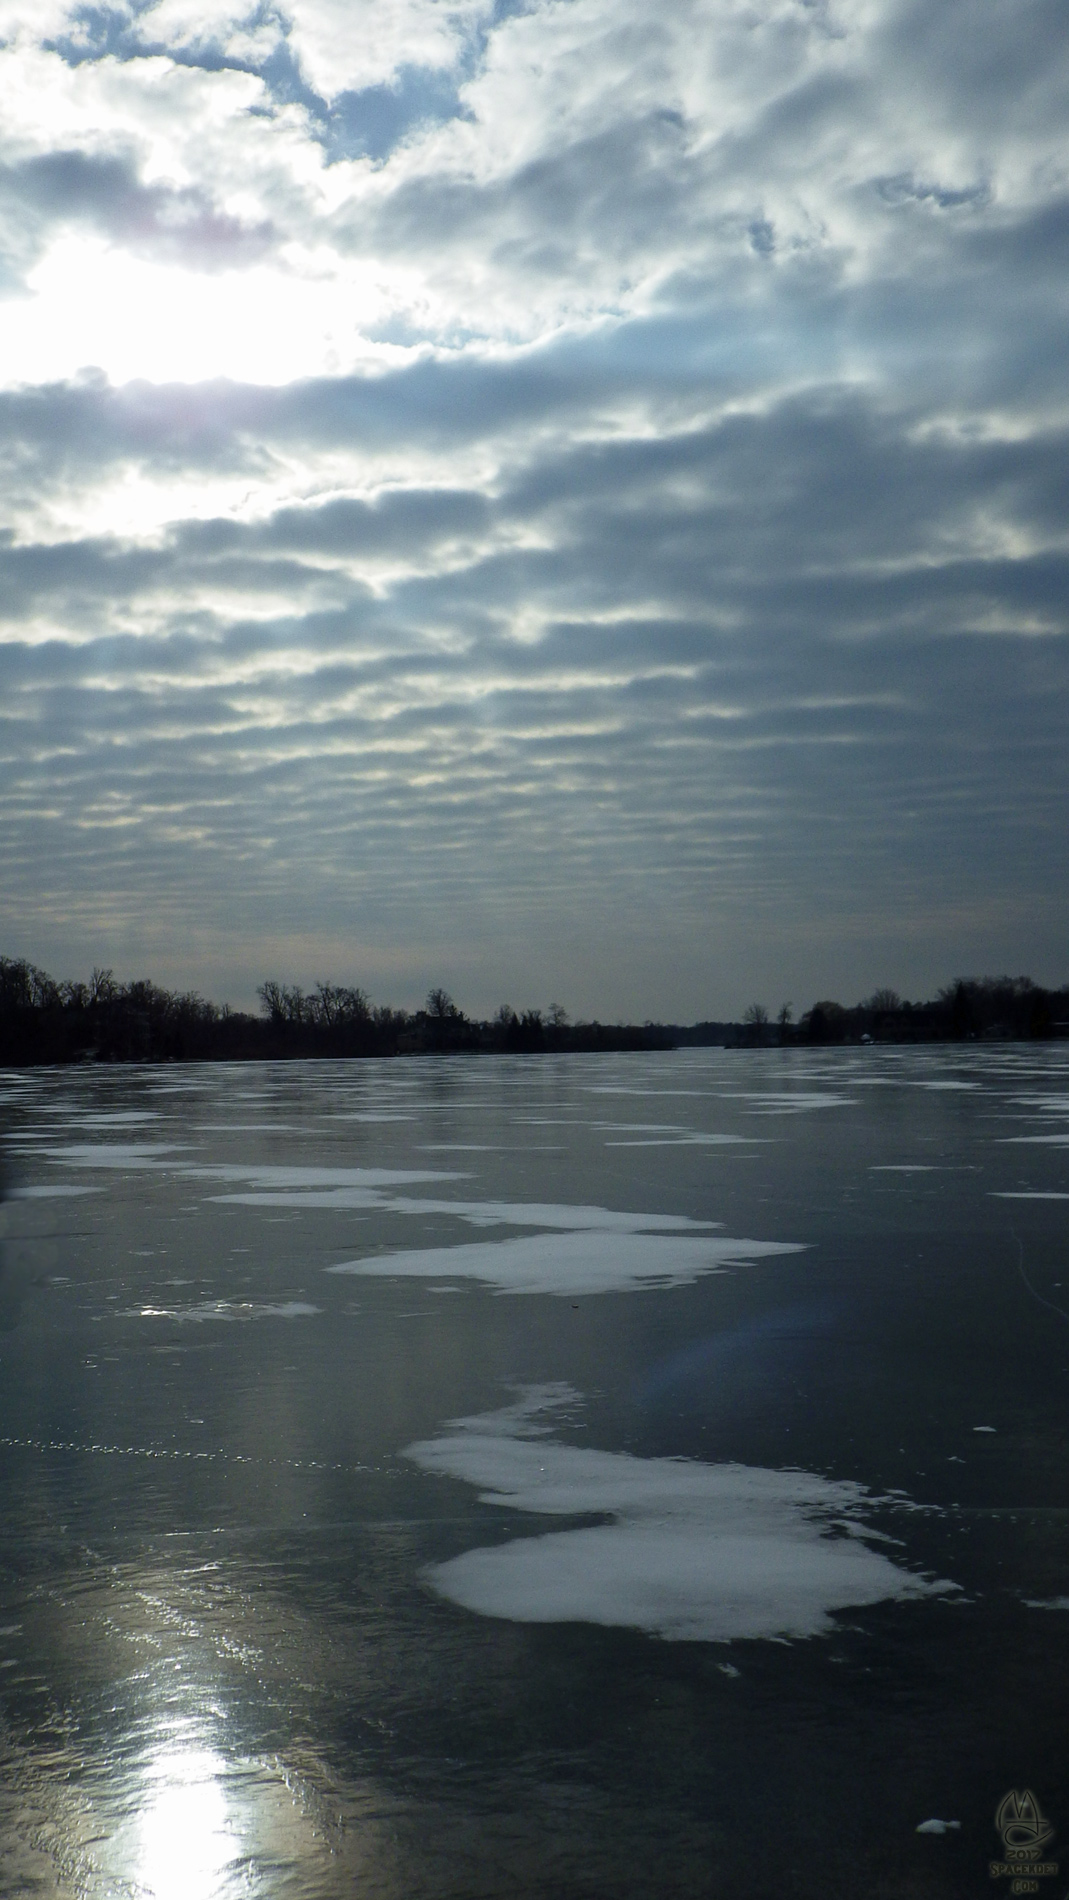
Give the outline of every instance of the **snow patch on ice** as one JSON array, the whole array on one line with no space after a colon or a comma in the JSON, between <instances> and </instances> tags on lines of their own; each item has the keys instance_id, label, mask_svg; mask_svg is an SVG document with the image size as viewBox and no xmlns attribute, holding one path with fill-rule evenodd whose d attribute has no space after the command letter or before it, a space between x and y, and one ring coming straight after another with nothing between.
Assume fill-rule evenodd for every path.
<instances>
[{"instance_id":1,"label":"snow patch on ice","mask_svg":"<svg viewBox=\"0 0 1069 1900\"><path fill-rule=\"evenodd\" d=\"M406 1251L338 1263L325 1271L369 1277L470 1278L480 1280L504 1294L550 1294L564 1297L691 1283L700 1276L764 1257L800 1251L798 1244L754 1241L709 1235L700 1237L603 1231L572 1232Z\"/></svg>"},{"instance_id":2,"label":"snow patch on ice","mask_svg":"<svg viewBox=\"0 0 1069 1900\"><path fill-rule=\"evenodd\" d=\"M500 1412L455 1421L444 1435L409 1446L404 1454L422 1469L478 1487L482 1502L543 1516L606 1515L604 1525L552 1532L469 1552L427 1570L427 1579L439 1594L474 1613L523 1622L575 1621L636 1628L672 1640L730 1641L735 1639L809 1637L833 1631L833 1612L888 1600L933 1596L959 1587L910 1572L864 1541L874 1535L857 1516L876 1501L853 1481L834 1481L802 1471L709 1464L583 1449L550 1441L538 1416L575 1400L567 1388L541 1388Z\"/></svg>"}]
</instances>

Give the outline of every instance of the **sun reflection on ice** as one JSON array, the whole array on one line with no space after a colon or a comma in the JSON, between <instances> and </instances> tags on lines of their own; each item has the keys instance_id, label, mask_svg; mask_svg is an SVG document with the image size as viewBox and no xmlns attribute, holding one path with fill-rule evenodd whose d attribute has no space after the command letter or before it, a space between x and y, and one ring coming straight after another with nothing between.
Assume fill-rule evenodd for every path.
<instances>
[{"instance_id":1,"label":"sun reflection on ice","mask_svg":"<svg viewBox=\"0 0 1069 1900\"><path fill-rule=\"evenodd\" d=\"M135 1874L139 1889L154 1900L220 1900L226 1889L226 1874L242 1852L235 1833L224 1786L225 1764L208 1750L175 1748L158 1756L147 1771L144 1807L138 1819Z\"/></svg>"}]
</instances>

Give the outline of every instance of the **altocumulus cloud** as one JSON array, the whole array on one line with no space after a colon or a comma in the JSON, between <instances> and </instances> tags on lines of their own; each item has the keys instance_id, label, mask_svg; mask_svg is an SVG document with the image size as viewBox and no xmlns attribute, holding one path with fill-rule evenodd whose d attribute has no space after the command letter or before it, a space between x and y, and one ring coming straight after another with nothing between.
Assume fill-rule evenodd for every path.
<instances>
[{"instance_id":1,"label":"altocumulus cloud","mask_svg":"<svg viewBox=\"0 0 1069 1900\"><path fill-rule=\"evenodd\" d=\"M920 986L986 963L1064 979L1066 614L1064 334L1069 30L1056 4L683 0L662 18L641 1L301 0L275 10L171 0L106 9L0 0L0 424L5 531L0 542L0 881L6 946L67 970L95 954L247 996L259 975L349 976L401 1002L443 975L470 1007L558 994L575 1009L679 1015L733 1011L755 990Z\"/></svg>"}]
</instances>

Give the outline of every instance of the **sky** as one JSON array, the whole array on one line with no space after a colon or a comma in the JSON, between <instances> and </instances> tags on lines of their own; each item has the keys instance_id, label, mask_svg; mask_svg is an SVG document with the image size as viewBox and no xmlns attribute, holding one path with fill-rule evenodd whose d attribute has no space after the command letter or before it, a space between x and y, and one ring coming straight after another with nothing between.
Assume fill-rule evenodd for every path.
<instances>
[{"instance_id":1,"label":"sky","mask_svg":"<svg viewBox=\"0 0 1069 1900\"><path fill-rule=\"evenodd\" d=\"M893 988L912 996L984 970L1067 981L1069 19L1057 0L316 0L163 0L99 6L0 0L0 949L68 977L102 965L248 1006L262 980L358 982L377 1000L410 1005L441 982L471 1014L558 1002L578 1017L687 1020Z\"/></svg>"}]
</instances>

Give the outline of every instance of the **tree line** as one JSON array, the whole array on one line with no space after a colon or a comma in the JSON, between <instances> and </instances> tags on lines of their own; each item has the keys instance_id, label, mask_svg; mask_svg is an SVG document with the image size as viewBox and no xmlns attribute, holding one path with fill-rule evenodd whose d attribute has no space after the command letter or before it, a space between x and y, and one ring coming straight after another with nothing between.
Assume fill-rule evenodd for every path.
<instances>
[{"instance_id":1,"label":"tree line","mask_svg":"<svg viewBox=\"0 0 1069 1900\"><path fill-rule=\"evenodd\" d=\"M421 1053L660 1049L674 1047L673 1031L663 1026L571 1022L561 1005L517 1011L506 1003L489 1022L468 1018L443 988L432 989L422 1009L412 1012L372 1003L363 989L322 982L310 990L269 980L259 987L260 1011L258 1016L209 1001L194 992L171 992L147 980L119 982L111 970L95 969L88 982L58 981L27 961L0 956L0 1063L14 1066L96 1061L111 1062L278 1059L305 1057L390 1056Z\"/></svg>"},{"instance_id":2,"label":"tree line","mask_svg":"<svg viewBox=\"0 0 1069 1900\"><path fill-rule=\"evenodd\" d=\"M741 1022L706 1021L693 1024L572 1022L561 1005L518 1011L504 1004L490 1020L469 1019L443 987L431 990L423 1007L413 1012L372 1003L363 989L322 982L310 990L269 980L259 988L259 1015L212 1003L195 992L170 992L147 980L119 982L111 970L95 969L88 982L59 982L24 959L0 957L0 1063L13 1066L83 1062L142 1062L368 1056L466 1052L531 1054L552 1052L646 1050L701 1045L744 1047L1046 1038L1069 1035L1069 986L1050 992L1025 977L960 979L926 1002L907 1002L890 990L880 990L852 1008L825 999L795 1021L789 1004L773 1018L761 1004L751 1005Z\"/></svg>"},{"instance_id":3,"label":"tree line","mask_svg":"<svg viewBox=\"0 0 1069 1900\"><path fill-rule=\"evenodd\" d=\"M729 1026L728 1046L778 1046L884 1042L895 1043L982 1040L1037 1040L1069 1035L1069 985L1048 991L1028 977L987 977L957 980L939 990L935 997L924 1001L906 1001L894 990L885 987L851 1008L832 1000L819 1001L795 1023L790 1004L783 1005L774 1020L760 1003L749 1006L741 1024Z\"/></svg>"}]
</instances>

